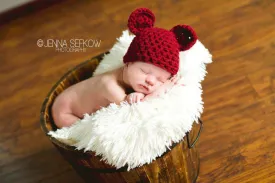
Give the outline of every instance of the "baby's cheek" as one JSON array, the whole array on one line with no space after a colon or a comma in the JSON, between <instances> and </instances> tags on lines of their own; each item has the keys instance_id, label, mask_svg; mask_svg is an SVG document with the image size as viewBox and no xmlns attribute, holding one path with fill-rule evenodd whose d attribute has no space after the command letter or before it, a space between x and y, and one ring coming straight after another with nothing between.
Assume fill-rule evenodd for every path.
<instances>
[{"instance_id":1,"label":"baby's cheek","mask_svg":"<svg viewBox=\"0 0 275 183\"><path fill-rule=\"evenodd\" d=\"M156 86L155 87L156 89L160 88L161 85L162 87L163 83L161 82L157 82Z\"/></svg>"},{"instance_id":2,"label":"baby's cheek","mask_svg":"<svg viewBox=\"0 0 275 183\"><path fill-rule=\"evenodd\" d=\"M132 89L137 92L140 90L138 83L133 81L131 84Z\"/></svg>"},{"instance_id":3,"label":"baby's cheek","mask_svg":"<svg viewBox=\"0 0 275 183\"><path fill-rule=\"evenodd\" d=\"M155 86L155 87L151 89L150 93L152 93L159 89L161 87L159 86Z\"/></svg>"},{"instance_id":4,"label":"baby's cheek","mask_svg":"<svg viewBox=\"0 0 275 183\"><path fill-rule=\"evenodd\" d=\"M128 79L128 80L131 87L134 87L135 83L135 82L136 81L131 78Z\"/></svg>"},{"instance_id":5,"label":"baby's cheek","mask_svg":"<svg viewBox=\"0 0 275 183\"><path fill-rule=\"evenodd\" d=\"M154 88L153 87L151 92L153 92L161 89L164 84L161 82L160 82L156 84Z\"/></svg>"}]
</instances>

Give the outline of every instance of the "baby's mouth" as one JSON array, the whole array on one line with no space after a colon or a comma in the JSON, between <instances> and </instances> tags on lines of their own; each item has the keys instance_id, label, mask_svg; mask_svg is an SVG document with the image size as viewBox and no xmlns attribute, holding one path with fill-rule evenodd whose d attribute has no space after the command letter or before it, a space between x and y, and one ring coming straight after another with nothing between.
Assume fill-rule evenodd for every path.
<instances>
[{"instance_id":1,"label":"baby's mouth","mask_svg":"<svg viewBox=\"0 0 275 183\"><path fill-rule=\"evenodd\" d=\"M141 85L142 87L143 88L148 91L149 91L149 88L147 86Z\"/></svg>"}]
</instances>

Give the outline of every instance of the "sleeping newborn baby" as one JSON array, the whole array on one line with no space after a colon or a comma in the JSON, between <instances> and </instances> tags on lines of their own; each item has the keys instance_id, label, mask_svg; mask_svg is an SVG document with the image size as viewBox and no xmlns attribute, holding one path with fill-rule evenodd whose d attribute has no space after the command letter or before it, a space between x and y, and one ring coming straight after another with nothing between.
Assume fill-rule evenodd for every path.
<instances>
[{"instance_id":1,"label":"sleeping newborn baby","mask_svg":"<svg viewBox=\"0 0 275 183\"><path fill-rule=\"evenodd\" d=\"M157 96L173 86L180 78L176 77L179 69L179 52L191 48L195 43L197 38L195 33L191 27L186 25L177 25L170 30L166 30L161 28L153 27L155 19L154 15L149 9L143 8L139 8L131 14L128 20L128 27L135 36L123 58L124 66L120 68L89 78L70 87L63 91L55 100L52 107L52 116L57 127L66 127L70 126L77 121L83 118L85 113L92 114L102 107L106 107L111 103L119 104L123 101L130 103L141 102L151 97Z\"/></svg>"},{"instance_id":2,"label":"sleeping newborn baby","mask_svg":"<svg viewBox=\"0 0 275 183\"><path fill-rule=\"evenodd\" d=\"M124 67L99 75L95 76L71 86L62 92L56 99L52 107L52 115L55 122L58 127L69 126L78 120L82 118L84 113L92 113L98 110L102 107L106 107L111 103L119 104L123 101L127 101L129 103L134 103L142 101L147 98L155 96L159 94L176 82L176 77L170 80L171 75L172 74L164 70L151 64L140 62L127 63ZM135 91L128 94L128 91Z\"/></svg>"}]
</instances>

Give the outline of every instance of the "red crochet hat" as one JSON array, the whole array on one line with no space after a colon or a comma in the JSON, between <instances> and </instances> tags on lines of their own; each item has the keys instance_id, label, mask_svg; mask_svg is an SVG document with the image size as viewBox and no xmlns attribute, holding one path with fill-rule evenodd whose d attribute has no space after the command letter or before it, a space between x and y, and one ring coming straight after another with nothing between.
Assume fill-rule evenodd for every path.
<instances>
[{"instance_id":1,"label":"red crochet hat","mask_svg":"<svg viewBox=\"0 0 275 183\"><path fill-rule=\"evenodd\" d=\"M134 11L130 14L128 21L128 28L135 36L128 49L123 59L124 63L139 61L150 63L163 69L174 75L178 72L179 68L179 52L187 50L193 46L197 40L197 36L194 30L190 26L186 25L178 25L174 27L170 30L166 30L161 28L154 27L155 17L153 13L149 9L145 8L139 8Z\"/></svg>"}]
</instances>

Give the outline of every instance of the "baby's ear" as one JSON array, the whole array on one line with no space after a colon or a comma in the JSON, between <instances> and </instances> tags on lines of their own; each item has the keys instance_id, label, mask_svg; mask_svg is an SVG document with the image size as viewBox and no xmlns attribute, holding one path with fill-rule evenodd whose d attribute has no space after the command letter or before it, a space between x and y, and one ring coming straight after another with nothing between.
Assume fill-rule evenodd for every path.
<instances>
[{"instance_id":1,"label":"baby's ear","mask_svg":"<svg viewBox=\"0 0 275 183\"><path fill-rule=\"evenodd\" d=\"M146 8L139 8L134 11L133 11L129 17L128 22L128 27L131 32L136 35L140 32L146 28L150 28L154 26L155 21L155 17L151 10L150 10Z\"/></svg>"},{"instance_id":2,"label":"baby's ear","mask_svg":"<svg viewBox=\"0 0 275 183\"><path fill-rule=\"evenodd\" d=\"M198 39L196 34L192 27L187 25L178 25L174 27L169 31L173 32L180 46L180 51L184 51L189 49L195 44L197 39Z\"/></svg>"}]
</instances>

